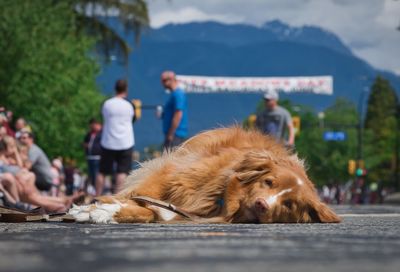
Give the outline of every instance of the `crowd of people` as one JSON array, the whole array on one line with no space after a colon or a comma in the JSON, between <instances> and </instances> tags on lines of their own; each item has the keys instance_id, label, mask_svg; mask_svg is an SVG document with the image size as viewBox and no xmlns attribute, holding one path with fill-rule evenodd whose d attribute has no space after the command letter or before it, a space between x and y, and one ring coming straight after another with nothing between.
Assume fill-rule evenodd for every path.
<instances>
[{"instance_id":1,"label":"crowd of people","mask_svg":"<svg viewBox=\"0 0 400 272\"><path fill-rule=\"evenodd\" d=\"M13 113L0 106L0 200L6 205L20 209L28 210L34 207L39 206L50 212L66 211L71 205L73 201L85 195L98 196L108 192L115 193L119 191L124 180L132 169L134 164L132 160L135 142L133 124L136 119L135 105L127 100L128 94L128 85L126 80L120 79L115 82L115 95L104 102L101 109L103 122L93 118L89 122L89 129L83 140L83 147L86 153L87 165L87 177L82 176L72 159L63 162L63 158L54 158L51 162L43 150L36 144L32 129L21 116L13 123ZM188 136L188 127L187 104L185 92L179 85L175 73L171 71L166 71L161 74L161 85L171 94L157 117L162 118L162 125L164 136L163 148L168 150L184 142ZM294 148L295 133L290 113L284 108L278 105L279 94L273 90L264 94L264 109L257 114L254 126L262 132L271 136L291 149ZM338 185L323 187L320 194L324 202L340 204L346 202L346 192L351 190ZM360 203L357 197L356 188L350 200L353 203ZM374 204L376 198L373 193L370 198Z\"/></svg>"},{"instance_id":2,"label":"crowd of people","mask_svg":"<svg viewBox=\"0 0 400 272\"><path fill-rule=\"evenodd\" d=\"M81 175L73 160L64 160L60 157L53 158L51 162L45 152L36 144L33 130L21 116L13 123L13 113L1 105L0 109L0 204L17 209L29 210L36 207L41 207L47 212L62 212L68 210L74 201L85 195L99 196L108 192L114 193L119 191L123 182L132 168L135 142L133 124L136 119L135 108L133 104L127 100L128 92L128 85L126 80L120 79L115 82L115 95L104 102L101 109L103 123L93 118L89 122L89 130L83 140L83 147L86 153L87 165L87 176ZM162 120L164 135L164 148L169 149L180 144L186 139L188 134L187 119L187 105L185 93L178 85L175 73L171 71L166 71L161 74L161 85L170 92L170 97L163 108L163 113L159 116Z\"/></svg>"},{"instance_id":3,"label":"crowd of people","mask_svg":"<svg viewBox=\"0 0 400 272\"><path fill-rule=\"evenodd\" d=\"M325 203L330 204L351 204L355 205L360 204L381 204L389 193L394 192L393 188L390 188L383 185L383 182L373 182L365 185L365 180L362 176L361 178L355 178L354 180L350 180L344 183L337 183L339 182L325 184L319 189L319 193L320 197Z\"/></svg>"},{"instance_id":4,"label":"crowd of people","mask_svg":"<svg viewBox=\"0 0 400 272\"><path fill-rule=\"evenodd\" d=\"M37 207L41 207L47 212L63 212L67 210L75 200L79 199L83 195L77 191L72 191L68 193L65 188L68 183L66 172L67 168L64 169L62 158L54 158L51 163L45 153L35 142L34 135L31 128L26 122L24 118L19 118L13 123L13 113L1 105L0 110L0 194L2 205L23 210L30 210Z\"/></svg>"}]
</instances>

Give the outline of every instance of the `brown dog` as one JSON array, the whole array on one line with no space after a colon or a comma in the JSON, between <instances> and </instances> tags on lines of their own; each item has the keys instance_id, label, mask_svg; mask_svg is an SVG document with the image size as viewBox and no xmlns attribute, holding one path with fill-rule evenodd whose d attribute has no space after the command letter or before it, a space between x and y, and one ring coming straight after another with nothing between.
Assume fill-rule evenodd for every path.
<instances>
[{"instance_id":1,"label":"brown dog","mask_svg":"<svg viewBox=\"0 0 400 272\"><path fill-rule=\"evenodd\" d=\"M199 222L231 223L337 223L341 220L331 209L321 202L312 183L308 178L302 161L288 151L274 140L256 131L247 131L234 127L208 131L195 136L171 153L164 153L162 157L144 163L142 168L133 172L127 179L124 190L117 195L99 198L99 203L88 206L73 207L69 212L80 222L111 223L134 223L178 221L184 218L155 206L131 199L136 196L144 196L171 203L200 218Z\"/></svg>"}]
</instances>

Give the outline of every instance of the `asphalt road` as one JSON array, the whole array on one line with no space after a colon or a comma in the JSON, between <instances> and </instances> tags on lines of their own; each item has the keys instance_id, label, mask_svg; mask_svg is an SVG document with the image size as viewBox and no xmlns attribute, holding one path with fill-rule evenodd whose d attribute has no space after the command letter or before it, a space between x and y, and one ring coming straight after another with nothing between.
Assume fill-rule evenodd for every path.
<instances>
[{"instance_id":1,"label":"asphalt road","mask_svg":"<svg viewBox=\"0 0 400 272\"><path fill-rule=\"evenodd\" d=\"M0 223L0 271L169 271L173 272L222 271L238 271L242 272L261 271L380 271L400 271L400 206L336 206L335 208L344 220L342 224L281 224L259 225L242 224L230 225L196 225L190 224L174 225L152 224L110 225L96 225L68 223L22 223L18 224Z\"/></svg>"}]
</instances>

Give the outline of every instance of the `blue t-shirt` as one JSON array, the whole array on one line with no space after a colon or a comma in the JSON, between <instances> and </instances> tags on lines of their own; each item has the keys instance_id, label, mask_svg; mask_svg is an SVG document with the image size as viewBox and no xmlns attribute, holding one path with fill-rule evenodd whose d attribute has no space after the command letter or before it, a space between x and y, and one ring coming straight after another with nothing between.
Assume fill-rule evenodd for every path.
<instances>
[{"instance_id":1,"label":"blue t-shirt","mask_svg":"<svg viewBox=\"0 0 400 272\"><path fill-rule=\"evenodd\" d=\"M183 114L182 113L182 118L175 132L175 136L186 138L188 135L188 126L187 109L187 105L186 96L183 90L178 88L171 93L169 98L164 107L163 118L163 130L164 134L167 134L171 125L172 121L173 115L177 110L181 110Z\"/></svg>"}]
</instances>

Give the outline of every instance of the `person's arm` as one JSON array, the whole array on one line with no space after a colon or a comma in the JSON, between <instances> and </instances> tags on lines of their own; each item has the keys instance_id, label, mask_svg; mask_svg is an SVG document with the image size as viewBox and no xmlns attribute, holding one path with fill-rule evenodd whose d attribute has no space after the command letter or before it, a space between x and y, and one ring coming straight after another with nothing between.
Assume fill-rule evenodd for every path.
<instances>
[{"instance_id":1,"label":"person's arm","mask_svg":"<svg viewBox=\"0 0 400 272\"><path fill-rule=\"evenodd\" d=\"M287 144L291 146L294 145L295 135L294 127L293 125L293 121L290 119L287 125L289 135L288 136L288 140Z\"/></svg>"},{"instance_id":2,"label":"person's arm","mask_svg":"<svg viewBox=\"0 0 400 272\"><path fill-rule=\"evenodd\" d=\"M31 170L32 166L32 164L30 160L26 159L24 162L24 168L28 170Z\"/></svg>"},{"instance_id":3,"label":"person's arm","mask_svg":"<svg viewBox=\"0 0 400 272\"><path fill-rule=\"evenodd\" d=\"M25 167L24 166L24 164L19 152L17 148L18 147L14 147L13 154L15 158L16 164L18 166L21 168Z\"/></svg>"},{"instance_id":4,"label":"person's arm","mask_svg":"<svg viewBox=\"0 0 400 272\"><path fill-rule=\"evenodd\" d=\"M183 111L181 110L176 110L174 113L172 120L171 125L168 132L166 136L167 137L166 141L167 140L171 142L174 138L175 132L179 125L182 119L183 113Z\"/></svg>"}]
</instances>

